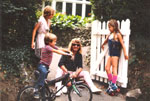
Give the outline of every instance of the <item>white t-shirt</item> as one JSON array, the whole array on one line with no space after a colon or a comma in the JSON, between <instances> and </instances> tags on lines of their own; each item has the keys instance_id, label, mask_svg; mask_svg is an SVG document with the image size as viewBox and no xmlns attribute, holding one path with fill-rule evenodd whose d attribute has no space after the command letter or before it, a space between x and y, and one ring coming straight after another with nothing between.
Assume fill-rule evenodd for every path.
<instances>
[{"instance_id":1,"label":"white t-shirt","mask_svg":"<svg viewBox=\"0 0 150 101\"><path fill-rule=\"evenodd\" d=\"M45 47L44 39L45 35L49 30L50 29L49 26L50 25L50 21L48 21L48 24L46 21L44 17L42 16L41 16L38 21L39 23L40 21L40 26L38 30L38 34L36 40L36 48L41 48Z\"/></svg>"}]
</instances>

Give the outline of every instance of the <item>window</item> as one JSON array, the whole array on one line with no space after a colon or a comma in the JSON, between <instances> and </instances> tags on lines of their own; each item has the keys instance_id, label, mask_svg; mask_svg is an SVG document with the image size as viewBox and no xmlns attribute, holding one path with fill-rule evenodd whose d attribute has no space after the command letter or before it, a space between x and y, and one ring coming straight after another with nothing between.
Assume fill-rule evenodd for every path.
<instances>
[{"instance_id":1,"label":"window","mask_svg":"<svg viewBox=\"0 0 150 101\"><path fill-rule=\"evenodd\" d=\"M91 15L91 5L86 5L86 12L85 16L88 17L92 16Z\"/></svg>"},{"instance_id":2,"label":"window","mask_svg":"<svg viewBox=\"0 0 150 101\"><path fill-rule=\"evenodd\" d=\"M76 4L76 15L83 16L81 15L82 9L82 4Z\"/></svg>"},{"instance_id":3,"label":"window","mask_svg":"<svg viewBox=\"0 0 150 101\"><path fill-rule=\"evenodd\" d=\"M57 2L56 5L56 9L58 12L62 12L62 2Z\"/></svg>"},{"instance_id":4,"label":"window","mask_svg":"<svg viewBox=\"0 0 150 101\"><path fill-rule=\"evenodd\" d=\"M72 3L66 3L66 14L68 15L72 15Z\"/></svg>"}]
</instances>

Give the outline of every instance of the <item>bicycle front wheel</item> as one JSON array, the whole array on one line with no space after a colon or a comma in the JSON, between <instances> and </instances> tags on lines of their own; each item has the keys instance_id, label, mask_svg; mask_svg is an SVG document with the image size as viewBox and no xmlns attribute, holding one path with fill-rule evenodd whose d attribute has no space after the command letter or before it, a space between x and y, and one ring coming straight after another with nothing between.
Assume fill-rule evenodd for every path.
<instances>
[{"instance_id":1,"label":"bicycle front wheel","mask_svg":"<svg viewBox=\"0 0 150 101\"><path fill-rule=\"evenodd\" d=\"M76 92L73 88L73 87L70 88L68 94L69 101L92 101L92 93L89 87L85 84L82 83L80 84L75 85L75 86L77 90Z\"/></svg>"}]
</instances>

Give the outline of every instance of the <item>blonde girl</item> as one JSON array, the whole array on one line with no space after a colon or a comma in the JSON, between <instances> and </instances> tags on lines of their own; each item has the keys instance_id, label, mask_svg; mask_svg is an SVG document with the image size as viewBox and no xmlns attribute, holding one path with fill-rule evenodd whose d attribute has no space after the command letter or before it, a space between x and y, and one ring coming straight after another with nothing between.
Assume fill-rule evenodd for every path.
<instances>
[{"instance_id":1,"label":"blonde girl","mask_svg":"<svg viewBox=\"0 0 150 101\"><path fill-rule=\"evenodd\" d=\"M120 56L121 48L123 48L124 56L127 61L128 57L126 51L125 46L123 42L122 36L120 30L119 30L117 21L115 19L111 19L108 24L109 29L110 33L106 38L106 39L102 45L102 47L101 45L102 49L104 49L104 45L107 43L108 43L109 51L109 57L107 61L107 63L105 69L107 73L108 79L109 83L108 81L109 86L107 90L105 91L109 92L110 88L112 90L116 90L118 88L116 84L117 78L117 77L118 61ZM112 65L112 74L110 68Z\"/></svg>"},{"instance_id":2,"label":"blonde girl","mask_svg":"<svg viewBox=\"0 0 150 101\"><path fill-rule=\"evenodd\" d=\"M50 6L46 6L43 11L42 17L41 15L40 17L37 24L35 26L32 33L32 37L31 48L34 49L35 49L35 55L40 58L41 56L41 50L45 45L44 41L44 37L47 32L49 32L51 23L50 24L50 20L53 16L55 12L53 8ZM37 31L38 33L38 35L37 35L35 44L34 45L35 38Z\"/></svg>"}]
</instances>

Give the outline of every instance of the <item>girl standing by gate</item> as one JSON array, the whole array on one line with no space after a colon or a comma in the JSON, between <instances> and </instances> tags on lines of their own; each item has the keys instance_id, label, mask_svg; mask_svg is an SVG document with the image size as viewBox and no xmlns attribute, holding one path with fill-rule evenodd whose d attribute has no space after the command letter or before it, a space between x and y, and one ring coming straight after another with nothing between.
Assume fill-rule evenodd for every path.
<instances>
[{"instance_id":1,"label":"girl standing by gate","mask_svg":"<svg viewBox=\"0 0 150 101\"><path fill-rule=\"evenodd\" d=\"M107 63L105 69L107 73L108 78L108 82L109 86L107 90L105 91L110 94L113 91L117 90L118 88L116 84L117 78L118 62L120 55L121 51L121 47L123 48L124 56L127 61L128 57L126 51L125 46L123 42L122 36L120 30L119 30L117 21L115 19L111 19L108 24L109 29L110 33L106 38L106 39L102 45L101 48L104 49L104 45L107 43L108 43L109 51L109 57L107 61ZM110 68L112 65L112 74Z\"/></svg>"}]
</instances>

